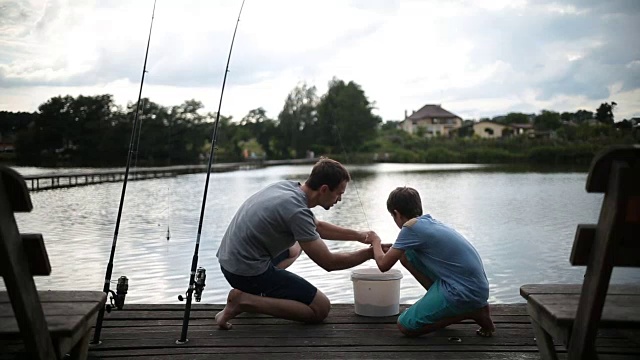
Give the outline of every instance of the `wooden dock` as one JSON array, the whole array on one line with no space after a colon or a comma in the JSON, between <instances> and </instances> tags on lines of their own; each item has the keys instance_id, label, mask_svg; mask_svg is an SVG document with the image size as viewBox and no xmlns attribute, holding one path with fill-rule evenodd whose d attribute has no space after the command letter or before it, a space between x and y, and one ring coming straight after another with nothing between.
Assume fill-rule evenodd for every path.
<instances>
[{"instance_id":1,"label":"wooden dock","mask_svg":"<svg viewBox=\"0 0 640 360\"><path fill-rule=\"evenodd\" d=\"M261 315L244 314L232 321L234 328L229 331L218 330L214 323L214 315L224 306L195 303L192 308L186 345L178 345L174 342L180 338L184 308L182 304L154 305L126 304L124 309L106 314L101 335L102 344L89 348L89 359L123 358L152 359L384 359L539 359L538 351L525 304L493 305L492 312L497 331L493 338L483 338L476 335L477 325L466 321L431 334L416 338L405 337L395 328L396 317L373 318L355 315L353 304L334 304L329 316L322 324L308 325ZM600 333L597 343L601 358L630 359L640 359L640 338L629 333L614 331ZM556 345L562 359L567 352L562 345ZM401 304L401 309L408 307Z\"/></svg>"},{"instance_id":2,"label":"wooden dock","mask_svg":"<svg viewBox=\"0 0 640 360\"><path fill-rule=\"evenodd\" d=\"M111 182L117 182L124 181L125 175L125 168L116 170L95 170L69 173L54 172L45 174L23 176L29 191L36 191L81 186ZM181 175L207 172L208 165L182 165L178 166L135 168L130 168L128 176L128 181L132 181L171 177ZM212 164L211 172L222 172L257 169L268 166L283 165L311 164L316 162L318 158L309 158L307 159L277 160L259 161L251 161L232 163L222 163Z\"/></svg>"}]
</instances>

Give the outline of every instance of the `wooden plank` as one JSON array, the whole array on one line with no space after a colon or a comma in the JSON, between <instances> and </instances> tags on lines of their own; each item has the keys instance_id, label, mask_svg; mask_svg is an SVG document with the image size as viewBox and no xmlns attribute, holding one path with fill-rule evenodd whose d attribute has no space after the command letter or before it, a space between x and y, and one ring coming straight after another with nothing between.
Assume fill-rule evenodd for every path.
<instances>
[{"instance_id":1,"label":"wooden plank","mask_svg":"<svg viewBox=\"0 0 640 360\"><path fill-rule=\"evenodd\" d=\"M397 358L400 356L404 359L424 359L428 360L435 359L442 359L446 360L455 359L507 359L522 360L539 359L539 355L530 353L512 353L498 354L493 358L494 353L471 352L439 353L403 352L400 355L395 352L377 353L366 352L351 352L337 353L333 352L327 353L321 352L317 352L311 355L295 358L306 359L384 359ZM270 353L266 355L251 353L249 354L202 354L180 355L148 355L136 356L135 359L156 360L174 360L191 359L195 360L206 359L239 359L280 360L293 355L298 356L296 353ZM605 357L601 357L601 360L637 360L636 355L608 355Z\"/></svg>"},{"instance_id":2,"label":"wooden plank","mask_svg":"<svg viewBox=\"0 0 640 360\"><path fill-rule=\"evenodd\" d=\"M535 339L531 336L522 336L514 337L505 332L503 335L486 338L478 336L473 333L463 336L457 333L459 341L455 341L449 337L439 336L406 337L399 332L383 332L376 336L364 337L342 337L338 336L330 337L316 337L312 336L300 337L293 337L283 336L278 338L262 337L243 338L238 335L219 336L225 330L212 330L207 337L192 337L188 335L188 347L254 347L259 348L289 346L295 347L338 346L375 346L381 344L399 346L414 346L421 347L427 345L444 345L451 346L472 345L483 346L488 349L497 346L535 346ZM148 338L142 333L136 336L125 339L111 339L93 348L104 350L122 348L135 348L184 347L184 345L176 345L174 341L180 337L180 332L176 332L163 338ZM624 338L598 339L598 345L609 348L609 352L624 347L636 352L640 352L639 346Z\"/></svg>"},{"instance_id":3,"label":"wooden plank","mask_svg":"<svg viewBox=\"0 0 640 360\"><path fill-rule=\"evenodd\" d=\"M347 337L372 332L385 333L393 333L398 331L396 324L333 324L325 326L292 325L291 326L273 325L247 325L237 326L231 332L224 332L228 335L218 332L219 336L240 336L236 334L245 334L250 337L265 333L265 337L275 336L279 334L286 334L294 337L309 334L316 336L322 336L327 333L332 334L340 333ZM144 334L153 337L155 332L178 332L182 329L180 325L173 326L144 326L112 328L107 333L107 338L126 338L131 334ZM453 324L428 336L442 336L446 337L455 336L474 336L479 325L468 323L463 324ZM499 334L507 336L515 336L519 333L524 336L533 336L531 324L516 324L506 323L497 327ZM632 337L633 330L625 329L599 329L598 338L629 338L640 344L639 336ZM211 322L206 325L190 325L189 333L209 333L217 330L215 323Z\"/></svg>"},{"instance_id":4,"label":"wooden plank","mask_svg":"<svg viewBox=\"0 0 640 360\"><path fill-rule=\"evenodd\" d=\"M235 327L232 331L225 332L229 334L245 333L249 336L267 336L286 333L295 333L290 336L301 336L305 334L312 334L320 336L325 333L336 333L341 332L346 336L358 336L358 333L398 331L396 324L340 324L314 325L292 324L288 326L276 325L244 325ZM151 326L119 327L117 331L110 331L108 336L113 336L125 338L130 334L163 332L178 331L182 328L179 324L172 326ZM452 336L452 334L458 334L472 330L474 334L479 325L470 323L462 323L450 325L429 336ZM526 334L532 335L531 327L529 323L523 324L514 324L508 323L499 325L498 331L522 331ZM189 333L201 331L206 332L217 331L214 321L206 325L189 325ZM602 329L598 336L611 337L620 337L617 330L607 329ZM261 332L270 334L268 335L260 335Z\"/></svg>"},{"instance_id":5,"label":"wooden plank","mask_svg":"<svg viewBox=\"0 0 640 360\"><path fill-rule=\"evenodd\" d=\"M453 346L428 345L421 348L414 346L409 347L405 346L377 345L378 346L350 346L340 347L334 346L305 348L285 346L279 347L260 348L259 350L249 347L196 347L168 348L133 349L124 349L103 351L99 351L95 348L90 348L90 353L95 356L105 357L116 356L165 355L194 354L247 354L256 353L265 354L282 353L295 354L301 356L323 352L338 354L339 353L357 353L361 352L378 353L386 353L391 352L400 355L406 352L415 352L419 351L425 355L431 353L440 354L451 351L460 352L490 353L481 346L467 346L463 345ZM491 353L509 353L514 354L530 352L537 355L537 348L534 346L498 346L492 349Z\"/></svg>"},{"instance_id":6,"label":"wooden plank","mask_svg":"<svg viewBox=\"0 0 640 360\"><path fill-rule=\"evenodd\" d=\"M333 346L374 346L382 343L397 346L405 346L446 345L450 346L475 345L487 347L513 345L535 345L534 337L516 338L496 336L488 338L477 336L460 337L463 341L459 343L453 341L446 337L434 337L426 336L414 338L404 336L399 332L388 332L375 337L336 337L328 338L306 337L282 337L275 340L271 338L261 338L221 337L217 336L218 331L213 331L208 337L202 338L186 336L189 340L188 347L260 347L258 348L289 346L298 347ZM108 342L104 341L98 348L102 349L129 348L185 347L181 345L176 345L174 341L180 337L180 333L176 332L173 336L161 339L146 338L141 336L127 339L113 339ZM617 346L625 342L619 339L609 339L610 343Z\"/></svg>"},{"instance_id":7,"label":"wooden plank","mask_svg":"<svg viewBox=\"0 0 640 360\"><path fill-rule=\"evenodd\" d=\"M540 354L541 359L548 360L557 360L557 355L552 337L536 320L532 320L532 325L536 337L536 341Z\"/></svg>"},{"instance_id":8,"label":"wooden plank","mask_svg":"<svg viewBox=\"0 0 640 360\"><path fill-rule=\"evenodd\" d=\"M618 237L616 246L612 251L611 259L613 266L634 267L640 266L640 242L637 238L640 233L640 225L618 225L616 231ZM587 265L591 251L594 246L596 234L597 225L587 224L580 224L577 229L570 257L570 263L575 266L583 266Z\"/></svg>"},{"instance_id":9,"label":"wooden plank","mask_svg":"<svg viewBox=\"0 0 640 360\"><path fill-rule=\"evenodd\" d=\"M105 316L105 322L133 320L148 321L164 321L164 324L169 325L173 321L182 321L184 313L159 311L135 311L127 312L113 311ZM373 317L359 317L333 316L330 314L324 321L325 324L336 323L358 323L363 324L396 323L398 317L383 317L379 318ZM296 322L289 320L272 318L270 317L249 317L238 317L232 320L231 323L256 324L291 324ZM529 317L524 315L502 316L492 314L493 323L510 322L529 323ZM191 321L204 320L210 320L214 318L216 312L202 313L195 313L191 312L190 317Z\"/></svg>"},{"instance_id":10,"label":"wooden plank","mask_svg":"<svg viewBox=\"0 0 640 360\"><path fill-rule=\"evenodd\" d=\"M109 318L116 312L112 312L109 317L105 317L103 327L126 327L149 326L169 326L182 325L182 319L154 319L150 320L141 318L136 320L123 318L118 320ZM270 325L285 324L289 325L297 323L288 320L267 318L265 319L251 319L237 318L230 321L235 325ZM324 320L324 324L346 324L350 323L365 324L395 324L396 320L384 322L373 322L362 319L357 319L351 320L346 318L330 319L329 318ZM530 320L528 316L491 316L495 324L510 323L530 324ZM192 318L189 322L190 326L208 325L213 323L213 314L209 318L195 319ZM463 323L471 323L473 322L465 320Z\"/></svg>"},{"instance_id":11,"label":"wooden plank","mask_svg":"<svg viewBox=\"0 0 640 360\"><path fill-rule=\"evenodd\" d=\"M612 163L614 161L622 161L631 164L637 163L637 162L640 157L640 145L612 145L601 151L594 156L591 164L586 183L586 191L592 193L603 193L608 189Z\"/></svg>"},{"instance_id":12,"label":"wooden plank","mask_svg":"<svg viewBox=\"0 0 640 360\"><path fill-rule=\"evenodd\" d=\"M42 303L52 303L57 302L64 303L87 302L96 302L106 299L106 294L101 291L54 291L48 290L46 291L38 291L38 296ZM7 292L0 292L0 303L9 303L10 301Z\"/></svg>"},{"instance_id":13,"label":"wooden plank","mask_svg":"<svg viewBox=\"0 0 640 360\"><path fill-rule=\"evenodd\" d=\"M30 271L32 276L38 275L41 276L46 276L51 274L51 267L42 234L28 233L26 234L21 234L21 238L23 243L24 249L26 253L29 264Z\"/></svg>"},{"instance_id":14,"label":"wooden plank","mask_svg":"<svg viewBox=\"0 0 640 360\"><path fill-rule=\"evenodd\" d=\"M520 287L520 294L526 299L532 294L581 294L582 284L527 284ZM640 294L640 285L618 284L610 284L607 293L611 295L631 295ZM493 313L493 307L492 309L492 315Z\"/></svg>"},{"instance_id":15,"label":"wooden plank","mask_svg":"<svg viewBox=\"0 0 640 360\"><path fill-rule=\"evenodd\" d=\"M396 324L326 324L326 327L334 331L349 330L349 332L370 331L398 331ZM110 326L109 329L116 329L120 332L141 332L168 331L171 329L181 329L181 324L169 325L151 325L147 326L136 324L138 321L127 323L133 326ZM234 329L239 331L257 333L271 331L278 331L283 325L263 324L259 325L243 324L237 324ZM443 332L437 334L448 334L448 331L469 331L470 329L474 331L479 327L476 323L468 323L454 324L447 327ZM518 329L531 330L530 322L525 323L505 323L499 325L500 331L514 329ZM190 322L189 331L209 331L215 328L215 322L209 321L197 325ZM312 325L296 324L290 324L286 329L296 329L300 331L315 331L308 328ZM603 329L605 337L620 337L617 335L612 335L613 329Z\"/></svg>"},{"instance_id":16,"label":"wooden plank","mask_svg":"<svg viewBox=\"0 0 640 360\"><path fill-rule=\"evenodd\" d=\"M127 304L120 312L124 313L130 311L179 311L184 311L185 304ZM515 304L491 304L491 311L492 315L520 315L527 316L526 309L523 302ZM353 316L355 313L354 308L354 304L338 303L332 305L330 316ZM224 304L192 304L191 312L219 311L224 308ZM244 313L240 317L248 316L253 317L269 317L268 315ZM411 306L411 304L400 304L400 310L401 312ZM640 285L637 290L640 292ZM0 302L2 302L1 297Z\"/></svg>"},{"instance_id":17,"label":"wooden plank","mask_svg":"<svg viewBox=\"0 0 640 360\"><path fill-rule=\"evenodd\" d=\"M202 354L194 354L146 355L136 356L136 359L173 359L177 360L188 359L211 359L268 360L273 359L278 360L291 357L298 359L388 359L392 358L432 360L433 359L451 360L455 359L504 360L508 359L521 360L528 360L539 359L538 354L528 353L517 354L511 353L482 353L478 352L458 353L437 352L431 353L405 351L400 353L394 351L384 352L375 352L365 351L357 352L353 351L339 352L331 351L333 352L315 352L306 356L293 352L278 352L263 354L250 353L232 354L218 354L214 353ZM104 358L109 358L116 357L116 354L109 354ZM129 354L124 356L133 356Z\"/></svg>"},{"instance_id":18,"label":"wooden plank","mask_svg":"<svg viewBox=\"0 0 640 360\"><path fill-rule=\"evenodd\" d=\"M230 331L221 331L212 325L207 328L189 329L189 338L207 338L214 336L221 339L232 338L278 338L282 337L293 338L304 338L313 337L330 339L335 338L363 337L374 338L387 338L400 336L399 330L390 326L385 328L367 329L348 328L338 329L332 329L328 326L312 327L287 327L283 326L264 328L260 332L258 328L246 329L239 327ZM180 333L181 327L172 327L168 329L158 328L153 330L127 329L118 329L118 331L110 331L102 336L103 340L129 339L144 336L145 339L156 339L171 338ZM431 338L439 337L446 338L450 337L471 338L478 338L475 332L479 327L475 325L470 325L463 328L447 329L442 330L429 336ZM531 327L526 328L505 329L500 327L493 338L533 338L533 333Z\"/></svg>"},{"instance_id":19,"label":"wooden plank","mask_svg":"<svg viewBox=\"0 0 640 360\"><path fill-rule=\"evenodd\" d=\"M558 324L557 320L541 307L536 305L529 301L527 305L527 309L531 317L532 322L535 322L554 339L561 344L567 344L570 334L570 327L566 326L562 326Z\"/></svg>"},{"instance_id":20,"label":"wooden plank","mask_svg":"<svg viewBox=\"0 0 640 360\"><path fill-rule=\"evenodd\" d=\"M458 355L460 359L469 358L474 360L474 356L479 356L496 354L497 359L501 359L501 353L508 359L526 359L530 357L520 357L530 354L535 358L539 358L535 347L501 347L495 352L482 352L481 347L459 347L452 353L450 347L430 346L423 350L419 350L414 347L410 348L386 346L378 346L376 347L330 347L306 349L294 348L289 347L260 349L260 352L250 348L199 348L165 349L125 350L115 350L91 353L101 358L151 356L164 356L165 359L183 356L190 358L200 355L204 358L219 356L225 359L230 355L241 359L245 356L256 355L274 359L277 355L279 359L286 358L313 358L314 355L323 353L329 356L333 355L335 357L342 356L353 359L362 358L368 358L367 354L386 354L381 358L406 358L405 354L418 354L425 359L442 356ZM359 353L366 355L358 357Z\"/></svg>"},{"instance_id":21,"label":"wooden plank","mask_svg":"<svg viewBox=\"0 0 640 360\"><path fill-rule=\"evenodd\" d=\"M84 298L93 298L92 302L85 301L81 302L66 303L61 300L64 298L56 297L59 302L43 302L42 306L49 332L58 336L65 336L81 329L82 325L95 316L100 307L104 306L106 299L106 295L101 292L86 292ZM0 335L7 337L11 334L15 334L19 333L18 323L13 315L13 309L10 303L0 303ZM68 298L76 298L70 292Z\"/></svg>"},{"instance_id":22,"label":"wooden plank","mask_svg":"<svg viewBox=\"0 0 640 360\"><path fill-rule=\"evenodd\" d=\"M625 222L635 224L640 224L640 196L633 196L628 199L626 211Z\"/></svg>"},{"instance_id":23,"label":"wooden plank","mask_svg":"<svg viewBox=\"0 0 640 360\"><path fill-rule=\"evenodd\" d=\"M51 267L43 239L41 234L20 234L28 263L31 275L50 275L51 271ZM2 268L0 268L0 276L4 276Z\"/></svg>"},{"instance_id":24,"label":"wooden plank","mask_svg":"<svg viewBox=\"0 0 640 360\"><path fill-rule=\"evenodd\" d=\"M419 353L426 357L435 354L462 354L466 358L474 359L479 354L498 354L507 353L516 359L523 354L532 353L538 358L537 346L498 346L490 348L481 346L467 345L446 346L426 344L422 346L337 346L313 347L279 347L263 348L241 347L199 347L165 348L125 349L98 351L94 348L90 348L90 357L103 358L111 357L156 356L187 354L207 354L211 355L222 354L229 356L235 354L239 355L260 354L267 356L271 354L281 354L286 353L291 358L310 358L321 352L332 353L337 357L342 353L350 354L365 353L387 353L387 358L405 358L403 354L412 352ZM602 358L618 358L616 357L607 357L607 354L615 354L624 359L630 358L637 359L640 352L627 352L622 349L614 349L610 351L606 350L600 354ZM556 351L560 353L560 357L564 358L563 354L564 350L562 347L556 347Z\"/></svg>"},{"instance_id":25,"label":"wooden plank","mask_svg":"<svg viewBox=\"0 0 640 360\"><path fill-rule=\"evenodd\" d=\"M58 316L50 316L46 317L49 332L53 335L62 336L71 332L82 322L84 315L60 315ZM15 337L19 337L19 333L15 330L19 328L15 319L16 318L2 318L0 322L0 336L2 339L9 338L11 334ZM74 326L70 326L70 324L74 324Z\"/></svg>"},{"instance_id":26,"label":"wooden plank","mask_svg":"<svg viewBox=\"0 0 640 360\"><path fill-rule=\"evenodd\" d=\"M78 316L78 322L72 331L54 331L50 333L58 359L65 358L65 355L71 352L73 354L71 359L82 359L86 358L89 337L91 328L95 321L96 313L90 316ZM26 353L22 339L16 338L14 332L5 337L0 342L0 353ZM58 316L63 322L67 322L67 316Z\"/></svg>"},{"instance_id":27,"label":"wooden plank","mask_svg":"<svg viewBox=\"0 0 640 360\"><path fill-rule=\"evenodd\" d=\"M601 328L608 327L627 328L639 328L640 326L640 295L608 295L604 306L599 324ZM539 295L531 295L529 298L530 303L541 309L560 326L571 326L574 321L580 299L579 295L550 294L548 295L541 294Z\"/></svg>"},{"instance_id":28,"label":"wooden plank","mask_svg":"<svg viewBox=\"0 0 640 360\"><path fill-rule=\"evenodd\" d=\"M26 184L23 178L19 173L12 169L3 165L0 165L0 186L5 193L5 195L1 201L7 205L7 209L12 212L30 212L33 208L33 206L28 192Z\"/></svg>"},{"instance_id":29,"label":"wooden plank","mask_svg":"<svg viewBox=\"0 0 640 360\"><path fill-rule=\"evenodd\" d=\"M80 340L74 340L74 345L71 349L69 355L71 359L78 360L84 360L87 358L90 338L89 338L90 334L87 330Z\"/></svg>"},{"instance_id":30,"label":"wooden plank","mask_svg":"<svg viewBox=\"0 0 640 360\"><path fill-rule=\"evenodd\" d=\"M81 315L85 316L97 311L99 306L99 302L88 303L90 302L83 302L81 303L42 303L42 305L45 316L58 315L66 316ZM0 305L0 321L6 321L7 318L15 318L11 305L5 303Z\"/></svg>"}]
</instances>

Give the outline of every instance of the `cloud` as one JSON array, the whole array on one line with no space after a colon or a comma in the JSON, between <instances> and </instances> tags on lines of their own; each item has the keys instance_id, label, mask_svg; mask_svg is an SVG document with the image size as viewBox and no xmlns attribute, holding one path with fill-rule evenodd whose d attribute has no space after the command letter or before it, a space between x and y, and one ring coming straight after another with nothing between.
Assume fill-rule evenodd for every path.
<instances>
[{"instance_id":1,"label":"cloud","mask_svg":"<svg viewBox=\"0 0 640 360\"><path fill-rule=\"evenodd\" d=\"M537 111L539 106L555 106L558 111L573 110L576 105L595 109L601 102L614 100L620 103L617 112L622 116L640 115L638 106L625 106L613 97L630 99L640 86L640 4L636 1L509 1L353 0L348 2L337 0L315 1L276 0L267 2L247 2L242 15L232 55L223 108L238 118L259 105L276 117L288 92L301 80L317 86L322 93L332 76L359 82L384 119L400 119L405 109L418 108L428 102L438 103L463 116L493 116L506 111ZM137 95L151 18L152 1L0 1L0 104L10 110L31 110L58 92L113 93L118 101L133 101ZM157 3L143 95L168 106L193 97L204 102L209 111L216 107L240 1L211 2L189 0ZM21 96L31 89L36 96Z\"/></svg>"}]
</instances>

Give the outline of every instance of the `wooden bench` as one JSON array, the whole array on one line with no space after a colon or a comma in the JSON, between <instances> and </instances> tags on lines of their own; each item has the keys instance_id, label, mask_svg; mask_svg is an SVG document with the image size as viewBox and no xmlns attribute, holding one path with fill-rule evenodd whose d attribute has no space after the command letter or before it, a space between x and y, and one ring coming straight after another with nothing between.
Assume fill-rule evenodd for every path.
<instances>
[{"instance_id":1,"label":"wooden bench","mask_svg":"<svg viewBox=\"0 0 640 360\"><path fill-rule=\"evenodd\" d=\"M527 307L542 359L558 359L553 339L567 346L567 359L598 359L595 346L598 330L606 328L627 329L640 329L640 285L609 285L613 266L640 267L640 145L612 146L596 155L591 165L586 185L587 193L605 193L597 225L578 224L570 259L573 266L587 266L583 284L565 285L561 284L525 285L520 288L520 293L527 301ZM631 358L640 358L640 354L631 354Z\"/></svg>"},{"instance_id":2,"label":"wooden bench","mask_svg":"<svg viewBox=\"0 0 640 360\"><path fill-rule=\"evenodd\" d=\"M12 169L0 165L0 274L3 278L7 292L0 292L0 358L57 359L61 359L69 355L73 359L86 359L88 350L90 333L97 311L106 303L106 293L99 291L37 291L33 276L51 274L51 268L42 235L38 234L20 234L14 216L14 212L30 212L33 207L24 179Z\"/></svg>"}]
</instances>

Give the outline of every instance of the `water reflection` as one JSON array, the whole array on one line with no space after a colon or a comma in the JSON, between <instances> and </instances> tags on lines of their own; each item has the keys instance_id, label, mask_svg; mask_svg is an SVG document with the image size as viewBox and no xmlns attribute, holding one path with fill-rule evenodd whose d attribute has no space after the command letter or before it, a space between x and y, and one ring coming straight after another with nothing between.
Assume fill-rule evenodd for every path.
<instances>
[{"instance_id":1,"label":"water reflection","mask_svg":"<svg viewBox=\"0 0 640 360\"><path fill-rule=\"evenodd\" d=\"M340 203L329 211L319 208L312 209L319 219L358 229L373 228L386 242L393 242L398 230L386 210L386 196L397 186L411 186L420 191L426 212L458 229L475 245L482 256L491 286L490 301L503 303L522 302L518 289L524 283L581 282L585 267L571 267L568 260L577 224L596 222L603 196L584 192L586 172L507 172L479 165L377 164L350 166L354 179ZM193 174L172 178L129 182L127 189L114 264L113 281L123 274L129 277L128 303L178 303L177 296L186 291L195 243L206 174ZM35 211L17 217L21 232L43 232L53 271L51 276L35 278L39 289L70 289L101 290L112 242L122 183L105 184L31 193ZM311 166L273 166L265 169L211 174L201 241L199 265L207 267L207 286L203 295L203 303L223 303L230 288L220 273L215 253L226 226L243 200L267 184L282 179L305 180ZM290 269L306 278L321 289L335 303L353 303L353 293L349 270L326 273L303 254ZM425 292L398 263L395 268L402 270L401 302L412 303ZM635 269L615 269L613 282L640 282L640 273ZM338 251L354 250L364 245L349 242L327 241L329 248ZM22 173L38 173L51 171L34 168L17 168ZM376 266L371 260L359 267ZM172 238L166 241L167 228Z\"/></svg>"}]
</instances>

